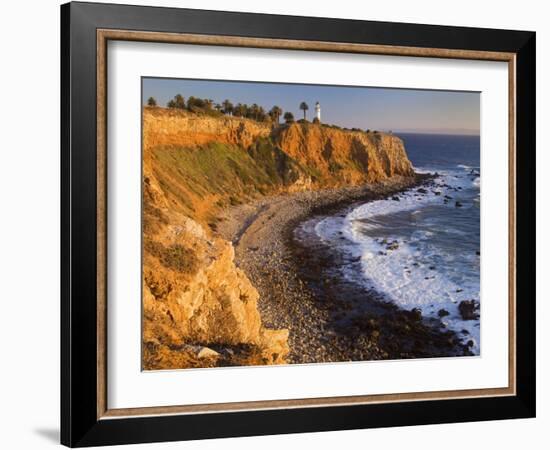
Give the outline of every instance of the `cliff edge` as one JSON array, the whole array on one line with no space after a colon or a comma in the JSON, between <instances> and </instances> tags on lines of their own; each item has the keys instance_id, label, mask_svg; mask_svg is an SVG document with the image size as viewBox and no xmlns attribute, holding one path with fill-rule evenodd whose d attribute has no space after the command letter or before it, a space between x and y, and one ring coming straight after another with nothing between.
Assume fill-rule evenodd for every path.
<instances>
[{"instance_id":1,"label":"cliff edge","mask_svg":"<svg viewBox=\"0 0 550 450\"><path fill-rule=\"evenodd\" d=\"M311 189L316 190L329 187L339 187L377 182L397 176L409 177L415 174L401 139L391 134L345 130L321 124L301 123L286 124L277 126L244 118L223 116L217 117L161 108L146 108L143 113L143 149L144 171L156 177L163 191L173 205L203 225L214 229L217 213L226 206L247 202L260 196Z\"/></svg>"}]
</instances>

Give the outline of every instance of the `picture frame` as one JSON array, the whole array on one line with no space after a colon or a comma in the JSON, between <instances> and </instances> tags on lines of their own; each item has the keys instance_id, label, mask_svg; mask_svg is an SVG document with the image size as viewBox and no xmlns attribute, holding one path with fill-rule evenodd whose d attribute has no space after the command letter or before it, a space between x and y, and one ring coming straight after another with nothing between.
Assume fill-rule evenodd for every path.
<instances>
[{"instance_id":1,"label":"picture frame","mask_svg":"<svg viewBox=\"0 0 550 450\"><path fill-rule=\"evenodd\" d=\"M536 409L535 378L535 78L535 36L533 32L363 21L72 2L61 6L61 414L61 444L73 447L355 429L534 417ZM108 339L107 278L107 137L109 133L107 110L107 43L112 41L146 42L222 47L289 50L298 54L305 51L409 57L499 61L508 63L509 83L508 139L509 201L508 231L509 277L508 293L509 331L508 386L504 388L327 397L189 405L158 406L153 404L143 408L111 409L107 400L107 343Z\"/></svg>"}]
</instances>

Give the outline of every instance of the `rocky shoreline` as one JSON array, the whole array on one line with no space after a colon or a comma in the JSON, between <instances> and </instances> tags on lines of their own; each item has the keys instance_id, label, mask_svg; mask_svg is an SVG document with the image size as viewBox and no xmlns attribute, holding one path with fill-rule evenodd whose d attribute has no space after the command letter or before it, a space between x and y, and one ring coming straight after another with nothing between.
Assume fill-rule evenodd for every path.
<instances>
[{"instance_id":1,"label":"rocky shoreline","mask_svg":"<svg viewBox=\"0 0 550 450\"><path fill-rule=\"evenodd\" d=\"M386 181L365 186L302 192L259 199L253 203L230 208L218 223L217 230L221 237L231 241L235 248L235 262L247 275L260 293L259 308L264 325L271 328L289 330L290 353L286 361L290 363L303 363L418 358L468 355L469 350L455 333L444 328L441 322L425 319L418 310L407 311L385 301L382 296L351 280L344 280L334 269L343 263L337 259L346 257L329 251L322 242L310 240L306 242L296 238L294 231L301 223L316 216L343 213L352 206L372 200L394 196L405 189L430 183L430 175L417 175L413 178L395 177Z\"/></svg>"}]
</instances>

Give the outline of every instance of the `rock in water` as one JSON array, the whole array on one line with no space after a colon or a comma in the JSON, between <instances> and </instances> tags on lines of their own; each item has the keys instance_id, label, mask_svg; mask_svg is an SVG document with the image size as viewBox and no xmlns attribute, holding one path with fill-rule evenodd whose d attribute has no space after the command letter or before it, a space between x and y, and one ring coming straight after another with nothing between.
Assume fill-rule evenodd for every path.
<instances>
[{"instance_id":1,"label":"rock in water","mask_svg":"<svg viewBox=\"0 0 550 450\"><path fill-rule=\"evenodd\" d=\"M393 242L387 245L386 249L389 250L395 250L399 248L399 243L396 241Z\"/></svg>"},{"instance_id":2,"label":"rock in water","mask_svg":"<svg viewBox=\"0 0 550 450\"><path fill-rule=\"evenodd\" d=\"M474 300L464 300L466 301L461 301L458 307L460 313L464 321L465 320L475 320L479 319L479 303Z\"/></svg>"},{"instance_id":3,"label":"rock in water","mask_svg":"<svg viewBox=\"0 0 550 450\"><path fill-rule=\"evenodd\" d=\"M420 321L422 318L422 310L419 308L413 308L411 311L412 318L417 321Z\"/></svg>"}]
</instances>

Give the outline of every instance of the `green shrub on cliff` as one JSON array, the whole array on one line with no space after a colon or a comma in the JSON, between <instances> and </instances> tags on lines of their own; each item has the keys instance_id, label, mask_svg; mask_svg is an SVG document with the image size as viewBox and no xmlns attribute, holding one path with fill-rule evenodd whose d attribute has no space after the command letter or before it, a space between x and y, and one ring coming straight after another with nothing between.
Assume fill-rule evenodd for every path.
<instances>
[{"instance_id":1,"label":"green shrub on cliff","mask_svg":"<svg viewBox=\"0 0 550 450\"><path fill-rule=\"evenodd\" d=\"M286 112L283 117L286 123L289 124L294 122L294 115L290 112Z\"/></svg>"},{"instance_id":2,"label":"green shrub on cliff","mask_svg":"<svg viewBox=\"0 0 550 450\"><path fill-rule=\"evenodd\" d=\"M167 268L182 273L191 274L189 275L195 274L198 269L199 262L195 252L191 249L176 244L168 246L165 246L158 242L150 240L144 240L144 249L154 256L158 258L161 264Z\"/></svg>"},{"instance_id":3,"label":"green shrub on cliff","mask_svg":"<svg viewBox=\"0 0 550 450\"><path fill-rule=\"evenodd\" d=\"M176 96L167 103L168 108L179 109L183 110L184 108L185 110L185 102L184 98L181 94L177 94Z\"/></svg>"}]
</instances>

